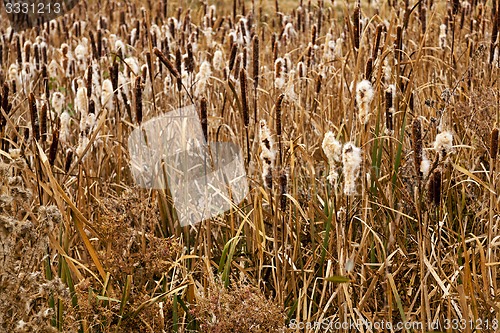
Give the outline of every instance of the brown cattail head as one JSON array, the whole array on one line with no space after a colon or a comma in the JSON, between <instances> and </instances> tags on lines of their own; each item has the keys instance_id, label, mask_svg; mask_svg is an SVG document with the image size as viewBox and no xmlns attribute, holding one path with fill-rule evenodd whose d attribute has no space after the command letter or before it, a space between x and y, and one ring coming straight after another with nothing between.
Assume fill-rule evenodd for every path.
<instances>
[{"instance_id":1,"label":"brown cattail head","mask_svg":"<svg viewBox=\"0 0 500 333\"><path fill-rule=\"evenodd\" d=\"M422 152L423 145L422 144L422 127L421 122L419 118L414 118L412 125L412 142L414 154L414 162L415 172L418 178L421 179L421 174Z\"/></svg>"},{"instance_id":2,"label":"brown cattail head","mask_svg":"<svg viewBox=\"0 0 500 333\"><path fill-rule=\"evenodd\" d=\"M393 132L393 114L392 110L393 106L393 93L392 89L388 89L385 91L386 109L386 126L387 130L391 133Z\"/></svg>"},{"instance_id":3,"label":"brown cattail head","mask_svg":"<svg viewBox=\"0 0 500 333\"><path fill-rule=\"evenodd\" d=\"M311 32L311 41L312 45L315 45L316 44L317 34L317 27L315 23L312 27Z\"/></svg>"},{"instance_id":4,"label":"brown cattail head","mask_svg":"<svg viewBox=\"0 0 500 333\"><path fill-rule=\"evenodd\" d=\"M243 67L240 71L240 81L241 93L243 117L245 127L248 127L249 123L249 112L248 105L247 84L247 77L246 72L244 68Z\"/></svg>"},{"instance_id":5,"label":"brown cattail head","mask_svg":"<svg viewBox=\"0 0 500 333\"><path fill-rule=\"evenodd\" d=\"M64 169L66 174L67 173L68 173L71 166L73 155L73 150L69 149L68 149L66 157L65 165Z\"/></svg>"},{"instance_id":6,"label":"brown cattail head","mask_svg":"<svg viewBox=\"0 0 500 333\"><path fill-rule=\"evenodd\" d=\"M185 62L186 70L188 73L192 73L194 70L194 64L195 64L192 45L193 44L189 43L187 45L187 56Z\"/></svg>"},{"instance_id":7,"label":"brown cattail head","mask_svg":"<svg viewBox=\"0 0 500 333\"><path fill-rule=\"evenodd\" d=\"M135 85L136 103L136 119L139 126L142 122L143 111L142 108L142 80L140 76L139 75L136 79Z\"/></svg>"},{"instance_id":8,"label":"brown cattail head","mask_svg":"<svg viewBox=\"0 0 500 333\"><path fill-rule=\"evenodd\" d=\"M180 78L180 73L171 62L158 48L154 48L153 52L155 53L155 54L160 60L167 68L172 75L176 78Z\"/></svg>"},{"instance_id":9,"label":"brown cattail head","mask_svg":"<svg viewBox=\"0 0 500 333\"><path fill-rule=\"evenodd\" d=\"M208 128L207 105L207 101L205 97L202 97L200 104L200 114L202 130L205 138L205 141L208 142Z\"/></svg>"},{"instance_id":10,"label":"brown cattail head","mask_svg":"<svg viewBox=\"0 0 500 333\"><path fill-rule=\"evenodd\" d=\"M257 34L255 34L253 38L253 71L254 89L257 90L259 81L259 71L260 67L259 60L259 39Z\"/></svg>"},{"instance_id":11,"label":"brown cattail head","mask_svg":"<svg viewBox=\"0 0 500 333\"><path fill-rule=\"evenodd\" d=\"M442 173L440 168L436 168L430 176L428 188L429 200L432 203L436 206L440 206L441 197L442 177Z\"/></svg>"},{"instance_id":12,"label":"brown cattail head","mask_svg":"<svg viewBox=\"0 0 500 333\"><path fill-rule=\"evenodd\" d=\"M236 58L237 52L237 44L235 43L233 43L231 47L231 50L229 62L229 70L231 71L233 69Z\"/></svg>"},{"instance_id":13,"label":"brown cattail head","mask_svg":"<svg viewBox=\"0 0 500 333\"><path fill-rule=\"evenodd\" d=\"M30 110L31 120L32 134L33 138L39 141L40 139L39 121L36 100L33 93L30 93L29 98Z\"/></svg>"},{"instance_id":14,"label":"brown cattail head","mask_svg":"<svg viewBox=\"0 0 500 333\"><path fill-rule=\"evenodd\" d=\"M354 43L354 47L359 50L360 42L360 5L358 1L357 4L354 10L353 19L353 25Z\"/></svg>"},{"instance_id":15,"label":"brown cattail head","mask_svg":"<svg viewBox=\"0 0 500 333\"><path fill-rule=\"evenodd\" d=\"M491 140L490 151L490 155L493 161L495 161L497 157L499 145L498 143L499 139L499 130L498 128L494 128L491 133Z\"/></svg>"},{"instance_id":16,"label":"brown cattail head","mask_svg":"<svg viewBox=\"0 0 500 333\"><path fill-rule=\"evenodd\" d=\"M57 155L57 151L59 142L59 129L57 128L55 128L52 133L52 140L51 145L49 151L49 163L52 167L53 166Z\"/></svg>"},{"instance_id":17,"label":"brown cattail head","mask_svg":"<svg viewBox=\"0 0 500 333\"><path fill-rule=\"evenodd\" d=\"M87 69L87 80L86 84L87 98L90 102L91 99L92 91L92 77L93 73L92 66L91 64Z\"/></svg>"},{"instance_id":18,"label":"brown cattail head","mask_svg":"<svg viewBox=\"0 0 500 333\"><path fill-rule=\"evenodd\" d=\"M400 24L397 28L396 38L395 41L394 45L395 53L395 59L398 63L399 64L401 58L402 46L402 38L403 28Z\"/></svg>"},{"instance_id":19,"label":"brown cattail head","mask_svg":"<svg viewBox=\"0 0 500 333\"><path fill-rule=\"evenodd\" d=\"M279 136L281 136L282 132L282 106L285 95L284 94L280 94L277 100L276 105L276 134Z\"/></svg>"},{"instance_id":20,"label":"brown cattail head","mask_svg":"<svg viewBox=\"0 0 500 333\"><path fill-rule=\"evenodd\" d=\"M379 24L376 29L375 36L375 43L372 52L372 58L375 59L377 58L378 54L381 37L384 26L383 24Z\"/></svg>"},{"instance_id":21,"label":"brown cattail head","mask_svg":"<svg viewBox=\"0 0 500 333\"><path fill-rule=\"evenodd\" d=\"M371 79L373 68L373 57L370 57L367 61L365 69L365 76L366 80L370 81Z\"/></svg>"},{"instance_id":22,"label":"brown cattail head","mask_svg":"<svg viewBox=\"0 0 500 333\"><path fill-rule=\"evenodd\" d=\"M179 46L176 50L175 59L175 66L178 73L182 73L182 56L181 51ZM177 87L178 91L181 91L182 87L182 81L181 76L178 76L177 79Z\"/></svg>"},{"instance_id":23,"label":"brown cattail head","mask_svg":"<svg viewBox=\"0 0 500 333\"><path fill-rule=\"evenodd\" d=\"M45 142L47 133L47 105L45 102L42 106L40 113L40 128L41 138L41 142Z\"/></svg>"},{"instance_id":24,"label":"brown cattail head","mask_svg":"<svg viewBox=\"0 0 500 333\"><path fill-rule=\"evenodd\" d=\"M146 52L146 61L148 69L149 77L151 84L153 84L153 69L152 64L151 53L150 52Z\"/></svg>"}]
</instances>

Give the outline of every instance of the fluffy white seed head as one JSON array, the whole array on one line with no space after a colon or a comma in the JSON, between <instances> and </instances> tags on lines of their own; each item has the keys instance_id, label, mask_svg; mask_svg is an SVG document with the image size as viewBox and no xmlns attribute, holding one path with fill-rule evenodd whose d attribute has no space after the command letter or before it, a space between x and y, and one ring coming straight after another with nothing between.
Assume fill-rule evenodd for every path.
<instances>
[{"instance_id":1,"label":"fluffy white seed head","mask_svg":"<svg viewBox=\"0 0 500 333\"><path fill-rule=\"evenodd\" d=\"M446 48L447 44L446 40L447 34L447 27L445 24L441 24L440 26L439 43L439 47L442 49Z\"/></svg>"},{"instance_id":2,"label":"fluffy white seed head","mask_svg":"<svg viewBox=\"0 0 500 333\"><path fill-rule=\"evenodd\" d=\"M60 115L64 106L65 100L65 98L63 94L59 92L55 92L54 94L53 92L51 103L52 107L57 114Z\"/></svg>"},{"instance_id":3,"label":"fluffy white seed head","mask_svg":"<svg viewBox=\"0 0 500 333\"><path fill-rule=\"evenodd\" d=\"M342 146L340 142L336 139L334 133L330 131L325 134L322 144L322 148L328 160L329 166L330 167L329 172L329 176L328 174L327 179L333 186L338 178L337 168L336 164L340 162L342 151Z\"/></svg>"},{"instance_id":4,"label":"fluffy white seed head","mask_svg":"<svg viewBox=\"0 0 500 333\"><path fill-rule=\"evenodd\" d=\"M102 86L101 101L101 105L109 110L111 110L113 105L113 95L114 95L112 83L110 79L107 79L103 81Z\"/></svg>"},{"instance_id":5,"label":"fluffy white seed head","mask_svg":"<svg viewBox=\"0 0 500 333\"><path fill-rule=\"evenodd\" d=\"M356 100L359 107L359 119L362 124L367 124L369 119L370 113L370 104L373 99L374 93L373 88L371 84L368 80L363 80L357 84L356 89Z\"/></svg>"},{"instance_id":6,"label":"fluffy white seed head","mask_svg":"<svg viewBox=\"0 0 500 333\"><path fill-rule=\"evenodd\" d=\"M359 175L360 168L362 160L361 155L361 149L355 146L353 143L350 142L344 145L342 153L343 170L344 178L344 193L347 195L352 195L356 194L356 181Z\"/></svg>"},{"instance_id":7,"label":"fluffy white seed head","mask_svg":"<svg viewBox=\"0 0 500 333\"><path fill-rule=\"evenodd\" d=\"M453 137L451 132L449 131L445 131L438 134L434 143L434 148L436 152L437 153L438 153L443 157L445 156L452 151L453 147Z\"/></svg>"},{"instance_id":8,"label":"fluffy white seed head","mask_svg":"<svg viewBox=\"0 0 500 333\"><path fill-rule=\"evenodd\" d=\"M221 50L216 50L214 53L213 62L213 66L215 70L219 71L223 70L224 66L224 61L223 54Z\"/></svg>"}]
</instances>

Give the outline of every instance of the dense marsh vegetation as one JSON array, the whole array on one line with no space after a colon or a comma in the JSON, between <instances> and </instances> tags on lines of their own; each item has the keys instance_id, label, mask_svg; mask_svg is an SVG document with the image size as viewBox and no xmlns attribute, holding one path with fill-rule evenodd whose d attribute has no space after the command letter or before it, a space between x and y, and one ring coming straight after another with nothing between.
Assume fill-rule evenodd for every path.
<instances>
[{"instance_id":1,"label":"dense marsh vegetation","mask_svg":"<svg viewBox=\"0 0 500 333\"><path fill-rule=\"evenodd\" d=\"M500 218L498 135L500 120L499 44L500 8L499 0L409 1L258 1L103 1L82 1L67 14L40 26L15 32L1 9L0 35L0 330L6 332L245 332L326 331L322 328L308 329L306 323L320 323L334 327L351 322L381 323L416 322L423 324L404 331L494 332L499 319L498 255ZM208 141L231 141L243 148L250 192L245 200L220 216L189 227L181 227L167 189L140 189L131 175L127 136L144 122L176 108L195 104ZM394 328L374 331L402 331ZM368 325L358 331L371 331Z\"/></svg>"}]
</instances>

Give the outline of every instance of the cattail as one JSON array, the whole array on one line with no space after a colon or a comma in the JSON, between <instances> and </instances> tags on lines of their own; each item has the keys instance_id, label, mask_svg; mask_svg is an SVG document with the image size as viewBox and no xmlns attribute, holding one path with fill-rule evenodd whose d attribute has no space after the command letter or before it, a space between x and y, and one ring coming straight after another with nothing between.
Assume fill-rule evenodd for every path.
<instances>
[{"instance_id":1,"label":"cattail","mask_svg":"<svg viewBox=\"0 0 500 333\"><path fill-rule=\"evenodd\" d=\"M41 108L40 113L40 127L41 141L42 143L45 142L46 137L47 133L47 105L44 103Z\"/></svg>"},{"instance_id":2,"label":"cattail","mask_svg":"<svg viewBox=\"0 0 500 333\"><path fill-rule=\"evenodd\" d=\"M493 161L495 161L497 157L499 144L498 145L499 137L499 130L498 128L494 128L491 133L491 140L490 151L490 155ZM497 14L498 16L498 11Z\"/></svg>"},{"instance_id":3,"label":"cattail","mask_svg":"<svg viewBox=\"0 0 500 333\"><path fill-rule=\"evenodd\" d=\"M32 134L33 138L37 140L38 142L40 139L40 132L39 125L38 112L37 107L36 100L33 93L30 93L29 98L30 109L31 121Z\"/></svg>"},{"instance_id":4,"label":"cattail","mask_svg":"<svg viewBox=\"0 0 500 333\"><path fill-rule=\"evenodd\" d=\"M442 176L441 169L437 167L430 176L428 188L429 198L430 202L434 204L435 206L439 206L440 204L441 196Z\"/></svg>"},{"instance_id":5,"label":"cattail","mask_svg":"<svg viewBox=\"0 0 500 333\"><path fill-rule=\"evenodd\" d=\"M384 26L383 24L379 24L376 29L375 36L375 43L372 52L372 58L375 59L377 58L378 54L381 37Z\"/></svg>"},{"instance_id":6,"label":"cattail","mask_svg":"<svg viewBox=\"0 0 500 333\"><path fill-rule=\"evenodd\" d=\"M280 175L279 181L280 185L280 207L282 211L285 211L286 209L287 199L286 201L287 188L288 176L286 172L282 171Z\"/></svg>"},{"instance_id":7,"label":"cattail","mask_svg":"<svg viewBox=\"0 0 500 333\"><path fill-rule=\"evenodd\" d=\"M448 154L452 152L453 146L453 138L452 133L448 131L445 131L438 134L434 143L434 150L440 155L442 159Z\"/></svg>"},{"instance_id":8,"label":"cattail","mask_svg":"<svg viewBox=\"0 0 500 333\"><path fill-rule=\"evenodd\" d=\"M285 80L284 61L282 58L277 58L275 62L275 73L274 71L275 77L275 84L276 88L281 89L282 89L286 81Z\"/></svg>"},{"instance_id":9,"label":"cattail","mask_svg":"<svg viewBox=\"0 0 500 333\"><path fill-rule=\"evenodd\" d=\"M360 168L362 160L361 155L361 148L356 147L353 143L349 142L344 145L342 152L343 171L344 179L344 194L349 196L357 194L356 187L356 181L359 175Z\"/></svg>"},{"instance_id":10,"label":"cattail","mask_svg":"<svg viewBox=\"0 0 500 333\"><path fill-rule=\"evenodd\" d=\"M52 167L54 164L54 162L56 158L59 141L59 129L55 128L52 133L52 140L51 145L49 151L49 163Z\"/></svg>"},{"instance_id":11,"label":"cattail","mask_svg":"<svg viewBox=\"0 0 500 333\"><path fill-rule=\"evenodd\" d=\"M329 174L326 179L329 181L332 186L335 184L338 178L337 165L340 161L342 153L342 146L340 142L336 139L334 133L330 131L325 134L322 144L322 149L328 160L329 168Z\"/></svg>"},{"instance_id":12,"label":"cattail","mask_svg":"<svg viewBox=\"0 0 500 333\"><path fill-rule=\"evenodd\" d=\"M188 43L187 48L187 56L185 60L185 66L186 70L188 73L192 73L194 70L194 64L195 64L193 52L193 47L191 43Z\"/></svg>"},{"instance_id":13,"label":"cattail","mask_svg":"<svg viewBox=\"0 0 500 333\"><path fill-rule=\"evenodd\" d=\"M396 88L395 85L389 85L388 89L385 91L386 109L385 117L386 123L386 134L391 136L394 132L393 127L393 112L394 114L393 100Z\"/></svg>"},{"instance_id":14,"label":"cattail","mask_svg":"<svg viewBox=\"0 0 500 333\"><path fill-rule=\"evenodd\" d=\"M276 153L274 149L274 143L271 136L269 129L265 120L260 120L260 130L259 134L261 151L260 157L262 164L263 171L262 174L263 180L265 185L267 189L272 189L272 172L275 160Z\"/></svg>"},{"instance_id":15,"label":"cattail","mask_svg":"<svg viewBox=\"0 0 500 333\"><path fill-rule=\"evenodd\" d=\"M101 99L101 105L109 110L111 110L113 106L113 97L114 95L113 90L114 92L112 81L109 79L105 79L102 84Z\"/></svg>"},{"instance_id":16,"label":"cattail","mask_svg":"<svg viewBox=\"0 0 500 333\"><path fill-rule=\"evenodd\" d=\"M242 68L240 71L240 83L241 93L243 117L245 127L248 127L249 123L249 113L247 97L247 77L245 69Z\"/></svg>"},{"instance_id":17,"label":"cattail","mask_svg":"<svg viewBox=\"0 0 500 333\"><path fill-rule=\"evenodd\" d=\"M492 65L494 58L496 41L499 33L500 25L500 10L496 10L495 17L494 16L492 31L490 49L490 56L489 61ZM500 4L499 7L500 9Z\"/></svg>"},{"instance_id":18,"label":"cattail","mask_svg":"<svg viewBox=\"0 0 500 333\"><path fill-rule=\"evenodd\" d=\"M371 115L370 104L373 99L374 94L372 84L367 80L363 80L356 85L356 101L359 108L359 119L361 123L365 125L368 123L370 115Z\"/></svg>"},{"instance_id":19,"label":"cattail","mask_svg":"<svg viewBox=\"0 0 500 333\"><path fill-rule=\"evenodd\" d=\"M446 41L447 35L447 28L446 24L441 24L440 26L439 43L439 47L444 50L446 48L447 44L447 39Z\"/></svg>"},{"instance_id":20,"label":"cattail","mask_svg":"<svg viewBox=\"0 0 500 333\"><path fill-rule=\"evenodd\" d=\"M153 50L155 54L160 60L167 68L170 72L175 78L180 78L180 73L174 66L170 61L158 48L154 48L154 50Z\"/></svg>"},{"instance_id":21,"label":"cattail","mask_svg":"<svg viewBox=\"0 0 500 333\"><path fill-rule=\"evenodd\" d=\"M115 60L110 68L110 74L112 85L113 91L116 96L118 94L119 76L119 71L118 62Z\"/></svg>"},{"instance_id":22,"label":"cattail","mask_svg":"<svg viewBox=\"0 0 500 333\"><path fill-rule=\"evenodd\" d=\"M232 71L233 68L235 63L237 52L237 44L235 43L233 43L231 49L230 57L229 62L229 71Z\"/></svg>"},{"instance_id":23,"label":"cattail","mask_svg":"<svg viewBox=\"0 0 500 333\"><path fill-rule=\"evenodd\" d=\"M311 44L314 46L316 44L317 34L317 26L315 24L312 26L311 33Z\"/></svg>"},{"instance_id":24,"label":"cattail","mask_svg":"<svg viewBox=\"0 0 500 333\"><path fill-rule=\"evenodd\" d=\"M196 86L195 92L195 96L199 96L205 94L207 84L212 74L211 67L210 63L208 61L204 61L200 66L200 69L195 78Z\"/></svg>"},{"instance_id":25,"label":"cattail","mask_svg":"<svg viewBox=\"0 0 500 333\"><path fill-rule=\"evenodd\" d=\"M365 69L365 76L366 80L370 81L371 79L373 68L373 59L371 56L367 61Z\"/></svg>"},{"instance_id":26,"label":"cattail","mask_svg":"<svg viewBox=\"0 0 500 333\"><path fill-rule=\"evenodd\" d=\"M224 63L223 54L221 50L216 50L214 53L213 62L213 66L216 71L222 71L224 67Z\"/></svg>"},{"instance_id":27,"label":"cattail","mask_svg":"<svg viewBox=\"0 0 500 333\"><path fill-rule=\"evenodd\" d=\"M202 130L204 135L205 141L208 142L208 125L207 106L207 101L205 97L202 97L200 104L200 114Z\"/></svg>"},{"instance_id":28,"label":"cattail","mask_svg":"<svg viewBox=\"0 0 500 333\"><path fill-rule=\"evenodd\" d=\"M180 92L182 88L182 55L180 49L181 48L177 48L175 56L175 65L177 72L181 74L181 76L177 77L177 90Z\"/></svg>"},{"instance_id":29,"label":"cattail","mask_svg":"<svg viewBox=\"0 0 500 333\"><path fill-rule=\"evenodd\" d=\"M146 60L149 77L151 85L153 84L153 67L151 58L151 54L150 52L146 52Z\"/></svg>"},{"instance_id":30,"label":"cattail","mask_svg":"<svg viewBox=\"0 0 500 333\"><path fill-rule=\"evenodd\" d=\"M92 85L93 71L92 66L89 66L87 70L87 77L86 88L86 92L87 100L90 100L92 95Z\"/></svg>"},{"instance_id":31,"label":"cattail","mask_svg":"<svg viewBox=\"0 0 500 333\"><path fill-rule=\"evenodd\" d=\"M142 80L140 76L139 75L136 79L135 84L136 106L136 119L139 126L142 122L143 111L142 108L142 84L141 80Z\"/></svg>"},{"instance_id":32,"label":"cattail","mask_svg":"<svg viewBox=\"0 0 500 333\"><path fill-rule=\"evenodd\" d=\"M260 67L259 60L259 39L257 33L253 38L253 71L254 89L257 90L259 81L259 71Z\"/></svg>"},{"instance_id":33,"label":"cattail","mask_svg":"<svg viewBox=\"0 0 500 333\"><path fill-rule=\"evenodd\" d=\"M360 5L358 1L354 10L353 19L353 25L354 43L354 47L359 50L360 42Z\"/></svg>"},{"instance_id":34,"label":"cattail","mask_svg":"<svg viewBox=\"0 0 500 333\"><path fill-rule=\"evenodd\" d=\"M422 141L422 126L420 118L414 118L412 125L412 142L414 157L414 163L415 173L419 181L422 177L421 171L423 146Z\"/></svg>"}]
</instances>

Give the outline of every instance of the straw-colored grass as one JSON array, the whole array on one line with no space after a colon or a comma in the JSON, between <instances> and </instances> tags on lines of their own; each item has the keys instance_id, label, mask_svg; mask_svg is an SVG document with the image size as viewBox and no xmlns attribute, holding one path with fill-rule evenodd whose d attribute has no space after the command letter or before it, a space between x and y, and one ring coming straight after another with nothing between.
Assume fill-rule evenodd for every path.
<instances>
[{"instance_id":1,"label":"straw-colored grass","mask_svg":"<svg viewBox=\"0 0 500 333\"><path fill-rule=\"evenodd\" d=\"M104 1L83 1L63 17L36 28L13 33L2 9L0 25L0 311L0 332L323 332L329 328L336 332L495 332L499 324L499 276L500 178L498 170L498 128L500 124L499 42L500 1L375 1L358 3L319 0L300 3L291 1ZM132 177L127 143L130 133L151 118L194 103L199 112L207 141L232 141L242 147L249 184L249 195L222 215L189 227L181 227L168 189L139 189ZM364 322L351 330L346 324ZM409 323L406 328L395 328L401 322Z\"/></svg>"}]
</instances>

